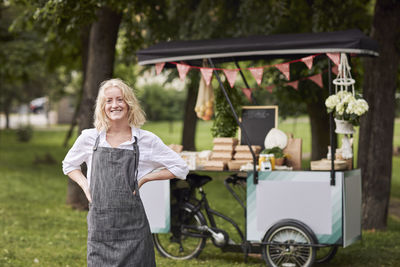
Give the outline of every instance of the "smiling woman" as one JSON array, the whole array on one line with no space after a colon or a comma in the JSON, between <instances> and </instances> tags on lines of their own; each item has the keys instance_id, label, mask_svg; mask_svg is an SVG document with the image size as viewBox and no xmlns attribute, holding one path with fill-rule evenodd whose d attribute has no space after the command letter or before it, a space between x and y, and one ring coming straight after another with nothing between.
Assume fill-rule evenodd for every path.
<instances>
[{"instance_id":1,"label":"smiling woman","mask_svg":"<svg viewBox=\"0 0 400 267\"><path fill-rule=\"evenodd\" d=\"M63 162L63 172L80 185L89 200L87 257L88 266L155 266L155 258L150 229L138 189L147 181L171 179L175 177L185 179L188 169L184 161L155 135L139 128L145 121L144 114L132 89L120 79L112 79L102 83L98 95L95 112L95 129L84 130L68 153ZM84 161L88 167L87 178L81 173L80 166ZM164 168L157 172L152 172L159 168Z\"/></svg>"}]
</instances>

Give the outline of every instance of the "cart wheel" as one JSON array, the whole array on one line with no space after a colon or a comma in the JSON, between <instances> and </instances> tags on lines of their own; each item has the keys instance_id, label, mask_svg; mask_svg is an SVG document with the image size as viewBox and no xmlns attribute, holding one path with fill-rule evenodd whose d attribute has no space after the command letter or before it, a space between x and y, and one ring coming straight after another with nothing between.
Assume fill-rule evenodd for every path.
<instances>
[{"instance_id":1,"label":"cart wheel","mask_svg":"<svg viewBox=\"0 0 400 267\"><path fill-rule=\"evenodd\" d=\"M202 226L206 226L207 224L203 214L199 211L195 211L195 208L190 203L186 203L176 210L171 210L171 232L164 234L153 234L154 245L160 254L165 257L177 260L187 260L196 257L200 254L206 243L206 237L203 232Z\"/></svg>"},{"instance_id":2,"label":"cart wheel","mask_svg":"<svg viewBox=\"0 0 400 267\"><path fill-rule=\"evenodd\" d=\"M298 267L302 266L306 267L311 266L314 262L316 251L315 247L309 246L314 243L316 239L311 229L301 222L292 220L282 220L269 229L263 239L263 242L272 243L277 243L275 244L262 245L262 254L264 259L268 265L273 267L290 266L294 266Z\"/></svg>"},{"instance_id":3,"label":"cart wheel","mask_svg":"<svg viewBox=\"0 0 400 267\"><path fill-rule=\"evenodd\" d=\"M336 254L338 250L338 247L336 246L331 246L327 247L319 248L316 250L316 253L315 262L320 263L326 263L330 261Z\"/></svg>"}]
</instances>

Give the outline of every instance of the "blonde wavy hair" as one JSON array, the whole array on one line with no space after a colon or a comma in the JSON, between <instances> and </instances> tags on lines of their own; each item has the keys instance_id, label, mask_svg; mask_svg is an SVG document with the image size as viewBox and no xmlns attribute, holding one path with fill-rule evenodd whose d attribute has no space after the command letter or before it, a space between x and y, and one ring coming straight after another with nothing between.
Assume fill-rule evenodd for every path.
<instances>
[{"instance_id":1,"label":"blonde wavy hair","mask_svg":"<svg viewBox=\"0 0 400 267\"><path fill-rule=\"evenodd\" d=\"M139 102L130 86L120 79L117 78L104 81L101 83L96 101L95 111L94 116L94 124L95 128L99 131L103 130L107 131L110 126L110 122L105 112L106 97L105 96L105 90L112 87L116 87L120 89L122 93L124 101L125 101L128 107L128 121L130 126L139 127L143 125L146 121L144 112L141 107Z\"/></svg>"}]
</instances>

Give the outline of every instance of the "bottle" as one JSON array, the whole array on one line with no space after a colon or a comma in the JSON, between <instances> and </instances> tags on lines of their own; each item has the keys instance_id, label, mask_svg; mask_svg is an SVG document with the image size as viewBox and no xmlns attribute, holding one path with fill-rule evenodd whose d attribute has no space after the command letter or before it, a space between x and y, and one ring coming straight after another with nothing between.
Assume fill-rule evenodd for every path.
<instances>
[{"instance_id":1,"label":"bottle","mask_svg":"<svg viewBox=\"0 0 400 267\"><path fill-rule=\"evenodd\" d=\"M261 170L262 162L266 161L266 159L265 154L260 154L259 157L259 163L258 161L259 170Z\"/></svg>"},{"instance_id":2,"label":"bottle","mask_svg":"<svg viewBox=\"0 0 400 267\"><path fill-rule=\"evenodd\" d=\"M274 170L275 168L275 158L274 154L269 154L269 159L271 163L271 170Z\"/></svg>"},{"instance_id":3,"label":"bottle","mask_svg":"<svg viewBox=\"0 0 400 267\"><path fill-rule=\"evenodd\" d=\"M263 159L261 160L259 166L260 164L260 171L271 171L272 169L270 158L269 159L270 154L261 154L260 157L261 158Z\"/></svg>"}]
</instances>

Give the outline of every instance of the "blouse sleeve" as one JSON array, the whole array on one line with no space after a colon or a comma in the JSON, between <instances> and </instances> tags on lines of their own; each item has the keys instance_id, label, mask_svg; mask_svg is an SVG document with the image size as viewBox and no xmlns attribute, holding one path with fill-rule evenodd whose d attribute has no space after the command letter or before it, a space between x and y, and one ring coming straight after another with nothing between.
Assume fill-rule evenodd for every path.
<instances>
[{"instance_id":1,"label":"blouse sleeve","mask_svg":"<svg viewBox=\"0 0 400 267\"><path fill-rule=\"evenodd\" d=\"M152 143L151 161L153 161L154 166L160 167L164 167L174 174L176 178L182 179L186 179L186 177L189 171L188 167L185 161L175 152L163 143L159 137L155 136L154 135L154 139Z\"/></svg>"},{"instance_id":2,"label":"blouse sleeve","mask_svg":"<svg viewBox=\"0 0 400 267\"><path fill-rule=\"evenodd\" d=\"M72 147L68 152L62 163L63 174L67 175L70 172L77 169L80 170L82 162L87 162L91 154L92 145L91 130L84 130L80 136L77 139Z\"/></svg>"}]
</instances>

